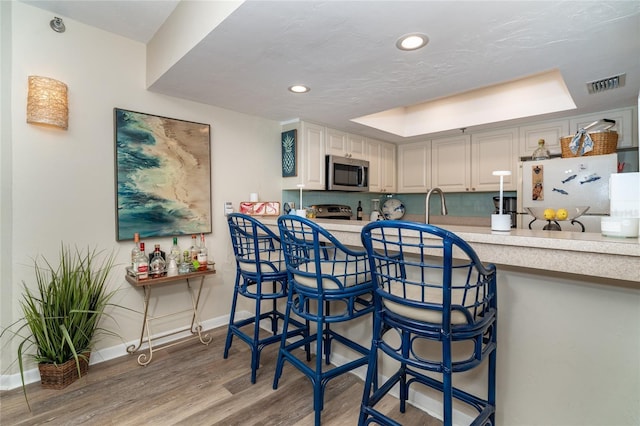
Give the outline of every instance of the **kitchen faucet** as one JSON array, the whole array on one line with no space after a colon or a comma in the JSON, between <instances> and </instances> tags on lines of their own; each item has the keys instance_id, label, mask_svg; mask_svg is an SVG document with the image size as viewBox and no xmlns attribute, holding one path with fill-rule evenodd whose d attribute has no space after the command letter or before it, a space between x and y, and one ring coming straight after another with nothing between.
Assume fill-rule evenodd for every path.
<instances>
[{"instance_id":1,"label":"kitchen faucet","mask_svg":"<svg viewBox=\"0 0 640 426\"><path fill-rule=\"evenodd\" d=\"M439 193L441 200L441 215L447 215L447 211L445 199L445 195L440 188L433 188L428 191L426 196L425 205L425 223L429 225L429 207L431 195L434 193Z\"/></svg>"}]
</instances>

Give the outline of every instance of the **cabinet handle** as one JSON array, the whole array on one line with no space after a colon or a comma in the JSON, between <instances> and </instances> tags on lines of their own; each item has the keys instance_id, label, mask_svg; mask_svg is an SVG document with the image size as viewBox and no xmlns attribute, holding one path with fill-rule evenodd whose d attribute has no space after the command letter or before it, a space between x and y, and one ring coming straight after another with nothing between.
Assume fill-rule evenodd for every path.
<instances>
[{"instance_id":1,"label":"cabinet handle","mask_svg":"<svg viewBox=\"0 0 640 426\"><path fill-rule=\"evenodd\" d=\"M472 188L472 191L475 191L476 189L477 188Z\"/></svg>"}]
</instances>

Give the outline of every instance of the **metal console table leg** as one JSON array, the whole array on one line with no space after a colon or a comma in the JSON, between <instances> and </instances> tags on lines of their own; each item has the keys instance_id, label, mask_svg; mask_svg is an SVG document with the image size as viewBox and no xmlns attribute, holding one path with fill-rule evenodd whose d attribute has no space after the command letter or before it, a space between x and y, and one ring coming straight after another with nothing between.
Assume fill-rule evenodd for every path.
<instances>
[{"instance_id":1,"label":"metal console table leg","mask_svg":"<svg viewBox=\"0 0 640 426\"><path fill-rule=\"evenodd\" d=\"M184 342L184 340L159 345L154 348L153 341L186 331L190 331L194 339L196 336L202 344L208 345L212 340L212 336L203 333L198 310L203 285L205 276L215 273L215 269L214 270L200 271L187 274L170 277L152 278L144 280L137 280L137 278L127 275L126 278L129 283L136 287L143 287L144 293L144 309L143 318L139 341L137 345L134 344L127 347L127 352L133 354L139 350L145 342L145 333L146 335L146 343L148 347L148 353L141 353L137 360L140 365L145 366L149 364L152 360L154 350L157 350L170 347ZM184 310L170 313L156 317L150 316L148 311L151 294L151 289L154 285L176 283L181 281L185 281L191 298L192 306L191 310ZM189 327L152 337L151 326L151 321L187 312L191 313L191 322ZM199 284L195 293L190 280L195 278L200 278Z\"/></svg>"}]
</instances>

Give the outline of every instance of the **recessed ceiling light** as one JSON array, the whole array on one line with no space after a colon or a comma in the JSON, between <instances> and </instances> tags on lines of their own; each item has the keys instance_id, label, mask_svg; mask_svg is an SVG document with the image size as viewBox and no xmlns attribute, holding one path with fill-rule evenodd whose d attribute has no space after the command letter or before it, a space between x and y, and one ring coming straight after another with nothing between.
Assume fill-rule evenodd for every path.
<instances>
[{"instance_id":1,"label":"recessed ceiling light","mask_svg":"<svg viewBox=\"0 0 640 426\"><path fill-rule=\"evenodd\" d=\"M310 88L306 86L302 85L293 85L288 88L288 90L294 93L306 93L310 91Z\"/></svg>"},{"instance_id":2,"label":"recessed ceiling light","mask_svg":"<svg viewBox=\"0 0 640 426\"><path fill-rule=\"evenodd\" d=\"M399 38L396 43L396 47L401 50L409 51L418 49L425 46L429 42L429 38L425 34L417 33L410 33L412 34L407 34Z\"/></svg>"}]
</instances>

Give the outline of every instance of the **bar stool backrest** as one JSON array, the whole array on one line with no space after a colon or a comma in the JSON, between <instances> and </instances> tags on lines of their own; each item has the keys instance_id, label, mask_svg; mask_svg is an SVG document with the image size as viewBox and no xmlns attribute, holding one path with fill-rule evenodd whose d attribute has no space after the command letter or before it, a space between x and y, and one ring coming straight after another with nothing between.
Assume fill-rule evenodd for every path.
<instances>
[{"instance_id":1,"label":"bar stool backrest","mask_svg":"<svg viewBox=\"0 0 640 426\"><path fill-rule=\"evenodd\" d=\"M251 216L237 213L228 214L228 223L230 230L231 240L238 268L244 274L263 276L273 274L281 274L286 272L286 268L279 238L276 234L263 224Z\"/></svg>"},{"instance_id":2,"label":"bar stool backrest","mask_svg":"<svg viewBox=\"0 0 640 426\"><path fill-rule=\"evenodd\" d=\"M445 329L454 326L469 326L483 320L490 312L494 313L497 306L495 268L492 264L485 268L472 248L463 240L456 235L439 227L418 223L394 221L380 221L367 224L362 231L363 243L369 255L375 290L385 308L393 313L426 323L443 324Z\"/></svg>"}]
</instances>

